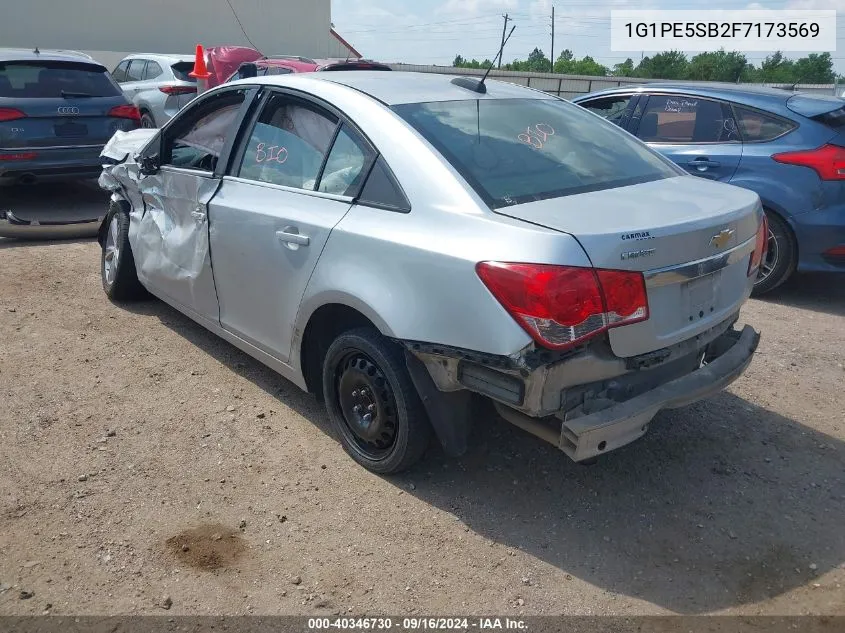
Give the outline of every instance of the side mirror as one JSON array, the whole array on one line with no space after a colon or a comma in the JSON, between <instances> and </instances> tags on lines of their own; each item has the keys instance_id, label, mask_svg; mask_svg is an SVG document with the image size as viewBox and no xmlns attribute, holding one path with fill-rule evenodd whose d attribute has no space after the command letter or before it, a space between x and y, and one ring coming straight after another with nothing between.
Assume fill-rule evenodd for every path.
<instances>
[{"instance_id":1,"label":"side mirror","mask_svg":"<svg viewBox=\"0 0 845 633\"><path fill-rule=\"evenodd\" d=\"M139 164L140 166L140 173L144 175L152 175L158 173L160 166L160 158L158 154L141 155Z\"/></svg>"}]
</instances>

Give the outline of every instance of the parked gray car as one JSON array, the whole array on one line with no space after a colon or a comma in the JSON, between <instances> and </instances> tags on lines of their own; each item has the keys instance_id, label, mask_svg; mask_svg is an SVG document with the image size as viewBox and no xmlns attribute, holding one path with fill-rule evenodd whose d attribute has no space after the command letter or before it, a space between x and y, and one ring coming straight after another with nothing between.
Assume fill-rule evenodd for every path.
<instances>
[{"instance_id":1,"label":"parked gray car","mask_svg":"<svg viewBox=\"0 0 845 633\"><path fill-rule=\"evenodd\" d=\"M514 85L429 74L354 71L287 75L240 80L204 93L162 129L117 134L103 154L118 163L104 170L100 184L112 192L112 206L100 230L102 286L112 300L131 299L147 290L322 400L345 448L362 465L380 474L405 470L423 454L433 432L450 455L466 450L473 398L489 398L503 418L559 447L575 461L589 460L641 437L658 410L682 406L718 391L740 376L751 360L760 336L749 326L733 328L748 297L765 251L766 223L758 196L750 191L690 176L641 142L594 114L550 95Z\"/></svg>"},{"instance_id":2,"label":"parked gray car","mask_svg":"<svg viewBox=\"0 0 845 633\"><path fill-rule=\"evenodd\" d=\"M189 76L194 66L194 58L190 56L143 54L129 55L119 63L112 74L121 87L125 95L139 108L141 115L141 128L159 128L197 95L196 79Z\"/></svg>"}]
</instances>

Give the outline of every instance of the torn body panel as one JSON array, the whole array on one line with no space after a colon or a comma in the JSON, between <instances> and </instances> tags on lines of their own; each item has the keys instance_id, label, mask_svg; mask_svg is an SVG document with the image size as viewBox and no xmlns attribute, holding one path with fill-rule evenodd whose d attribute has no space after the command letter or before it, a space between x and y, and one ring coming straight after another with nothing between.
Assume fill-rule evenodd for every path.
<instances>
[{"instance_id":1,"label":"torn body panel","mask_svg":"<svg viewBox=\"0 0 845 633\"><path fill-rule=\"evenodd\" d=\"M129 237L138 277L144 286L168 297L204 317L216 321L220 318L210 261L207 205L219 187L220 180L206 172L162 166L155 174L142 174L137 157L159 131L143 129L113 136L103 151L103 157L119 163L105 166L99 180L100 187L112 192L112 203L126 201L130 218Z\"/></svg>"},{"instance_id":2,"label":"torn body panel","mask_svg":"<svg viewBox=\"0 0 845 633\"><path fill-rule=\"evenodd\" d=\"M722 389L742 374L753 356L759 336L750 326L739 332L732 328L739 315L734 315L696 337L670 347L637 357L623 358L614 355L606 340L596 341L565 357L546 364L530 367L524 361L536 352L528 347L517 357L488 357L461 350L405 342L406 349L425 367L432 382L443 395L469 391L492 399L503 418L553 443L578 462L635 440L645 433L645 426L659 410L693 402ZM594 422L605 429L602 433L595 433ZM599 413L613 409L613 414ZM709 381L702 378L704 369Z\"/></svg>"}]
</instances>

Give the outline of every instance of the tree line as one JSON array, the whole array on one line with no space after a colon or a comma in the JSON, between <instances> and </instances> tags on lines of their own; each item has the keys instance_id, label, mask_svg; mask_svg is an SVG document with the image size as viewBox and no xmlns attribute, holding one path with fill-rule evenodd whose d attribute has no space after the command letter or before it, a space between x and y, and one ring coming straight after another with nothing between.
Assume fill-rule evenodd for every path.
<instances>
[{"instance_id":1,"label":"tree line","mask_svg":"<svg viewBox=\"0 0 845 633\"><path fill-rule=\"evenodd\" d=\"M722 50L701 53L689 58L681 51L669 51L643 57L636 65L631 57L611 67L600 64L589 55L578 59L569 48L561 52L553 65L541 49L535 47L526 60L516 60L502 66L508 70L597 76L651 78L656 79L754 83L813 84L833 84L837 79L830 53L813 53L795 60L788 59L779 51L767 56L758 67L748 61L744 54ZM475 59L469 60L457 54L452 67L471 68L487 68L493 63L488 59L481 61Z\"/></svg>"}]
</instances>

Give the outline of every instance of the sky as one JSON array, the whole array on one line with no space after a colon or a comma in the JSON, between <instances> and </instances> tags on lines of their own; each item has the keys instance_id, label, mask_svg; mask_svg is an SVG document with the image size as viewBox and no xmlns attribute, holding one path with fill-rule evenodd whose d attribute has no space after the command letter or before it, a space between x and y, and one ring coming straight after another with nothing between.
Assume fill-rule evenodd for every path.
<instances>
[{"instance_id":1,"label":"sky","mask_svg":"<svg viewBox=\"0 0 845 633\"><path fill-rule=\"evenodd\" d=\"M610 67L630 56L637 62L640 56L636 54L612 52L610 46L610 9L617 9L795 9L837 9L837 51L831 51L837 72L845 75L845 0L714 0L704 3L698 0L332 0L332 21L337 31L366 57L386 62L450 65L458 53L468 59L492 59L499 48L505 12L514 20L507 27L517 26L505 50L504 60L523 59L537 46L549 57L551 46L551 8L555 5L555 55L565 48L571 49L578 58L587 55ZM757 66L765 58L766 53L745 53L749 60ZM789 53L788 57L800 57L803 53ZM656 51L643 51L647 55Z\"/></svg>"}]
</instances>

